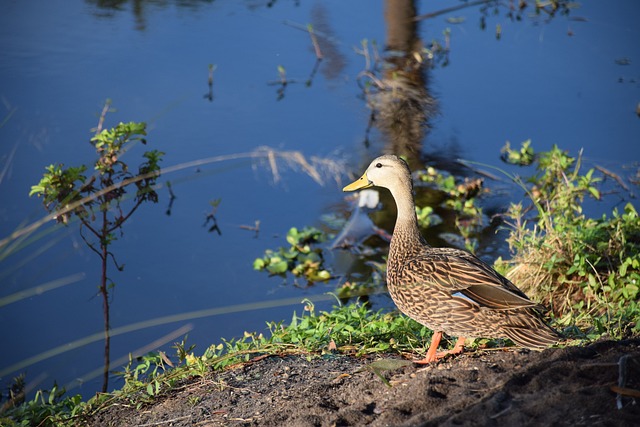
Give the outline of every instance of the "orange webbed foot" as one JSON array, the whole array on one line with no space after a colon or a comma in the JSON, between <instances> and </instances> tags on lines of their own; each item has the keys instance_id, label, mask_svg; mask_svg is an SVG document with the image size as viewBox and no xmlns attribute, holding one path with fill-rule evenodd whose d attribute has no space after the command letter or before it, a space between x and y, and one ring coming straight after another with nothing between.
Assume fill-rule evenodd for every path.
<instances>
[{"instance_id":1,"label":"orange webbed foot","mask_svg":"<svg viewBox=\"0 0 640 427\"><path fill-rule=\"evenodd\" d=\"M459 337L455 344L453 349L440 352L437 352L437 348L442 337L442 332L435 332L432 338L432 342L425 358L423 359L414 361L414 363L419 364L428 364L436 361L445 357L449 355L454 355L462 353L464 350L465 337Z\"/></svg>"}]
</instances>

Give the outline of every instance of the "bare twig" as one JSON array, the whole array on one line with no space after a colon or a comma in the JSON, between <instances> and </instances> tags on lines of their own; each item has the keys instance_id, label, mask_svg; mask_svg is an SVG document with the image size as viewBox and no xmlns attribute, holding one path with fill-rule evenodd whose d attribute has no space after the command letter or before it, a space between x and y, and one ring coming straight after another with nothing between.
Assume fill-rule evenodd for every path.
<instances>
[{"instance_id":1,"label":"bare twig","mask_svg":"<svg viewBox=\"0 0 640 427\"><path fill-rule=\"evenodd\" d=\"M255 220L254 226L244 225L240 225L239 228L242 229L252 231L256 232L255 233L254 238L256 238L259 236L260 226L260 220Z\"/></svg>"},{"instance_id":2,"label":"bare twig","mask_svg":"<svg viewBox=\"0 0 640 427\"><path fill-rule=\"evenodd\" d=\"M620 177L619 175L603 167L596 165L595 164L595 168L604 174L614 179L624 190L629 191L630 191L629 188Z\"/></svg>"},{"instance_id":3,"label":"bare twig","mask_svg":"<svg viewBox=\"0 0 640 427\"><path fill-rule=\"evenodd\" d=\"M412 19L415 21L417 21L429 19L452 12L466 8L494 2L496 0L478 0L476 1L470 2L447 8L437 11L417 16Z\"/></svg>"},{"instance_id":4,"label":"bare twig","mask_svg":"<svg viewBox=\"0 0 640 427\"><path fill-rule=\"evenodd\" d=\"M97 134L101 132L103 127L104 122L107 114L109 111L111 104L111 100L107 99L105 103L101 112L98 124L96 128L91 130L93 131Z\"/></svg>"},{"instance_id":5,"label":"bare twig","mask_svg":"<svg viewBox=\"0 0 640 427\"><path fill-rule=\"evenodd\" d=\"M178 421L182 421L183 420L192 418L191 414L188 415L179 417L177 417L172 419L154 422L141 424L138 424L134 427L146 427L157 426L165 424L172 424Z\"/></svg>"},{"instance_id":6,"label":"bare twig","mask_svg":"<svg viewBox=\"0 0 640 427\"><path fill-rule=\"evenodd\" d=\"M132 351L125 355L120 357L111 363L114 366L120 366L126 364L130 357L135 358L146 354L161 347L167 343L189 333L193 328L193 323L188 323L169 333L161 337L160 337L145 345ZM68 391L85 383L97 377L102 374L102 366L73 380L64 386L68 393ZM165 363L172 365L166 356L163 357Z\"/></svg>"},{"instance_id":7,"label":"bare twig","mask_svg":"<svg viewBox=\"0 0 640 427\"><path fill-rule=\"evenodd\" d=\"M307 29L310 35L312 43L313 44L316 56L318 59L322 59L323 57L318 41L311 24L307 24Z\"/></svg>"},{"instance_id":8,"label":"bare twig","mask_svg":"<svg viewBox=\"0 0 640 427\"><path fill-rule=\"evenodd\" d=\"M166 215L169 216L171 215L173 204L175 200L177 197L172 190L171 181L167 181L166 186L169 192L170 198L168 206L166 211Z\"/></svg>"},{"instance_id":9,"label":"bare twig","mask_svg":"<svg viewBox=\"0 0 640 427\"><path fill-rule=\"evenodd\" d=\"M461 165L471 170L473 173L484 176L492 180L497 181L502 181L502 179L496 175L482 169L474 167L473 164L463 159L456 159L456 162Z\"/></svg>"}]
</instances>

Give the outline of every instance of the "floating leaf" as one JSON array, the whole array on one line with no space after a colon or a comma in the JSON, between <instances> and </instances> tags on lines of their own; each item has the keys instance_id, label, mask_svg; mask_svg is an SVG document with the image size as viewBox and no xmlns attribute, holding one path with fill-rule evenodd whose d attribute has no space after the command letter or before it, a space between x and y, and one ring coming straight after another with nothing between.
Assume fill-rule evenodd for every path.
<instances>
[{"instance_id":1,"label":"floating leaf","mask_svg":"<svg viewBox=\"0 0 640 427\"><path fill-rule=\"evenodd\" d=\"M268 271L273 274L281 274L285 273L288 269L288 263L285 261L280 261L268 265L267 268Z\"/></svg>"}]
</instances>

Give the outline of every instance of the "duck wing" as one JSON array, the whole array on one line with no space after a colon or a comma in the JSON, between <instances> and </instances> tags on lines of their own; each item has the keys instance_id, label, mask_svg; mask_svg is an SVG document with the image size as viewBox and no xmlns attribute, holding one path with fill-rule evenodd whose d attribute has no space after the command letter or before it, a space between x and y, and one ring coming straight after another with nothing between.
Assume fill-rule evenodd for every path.
<instances>
[{"instance_id":1,"label":"duck wing","mask_svg":"<svg viewBox=\"0 0 640 427\"><path fill-rule=\"evenodd\" d=\"M402 263L401 275L408 281L412 283L426 283L448 293L453 297L467 299L479 306L497 310L510 310L528 307L535 308L540 308L536 303L532 301L519 289L507 279L502 276L486 263L468 252L449 248L425 248L425 250Z\"/></svg>"}]
</instances>

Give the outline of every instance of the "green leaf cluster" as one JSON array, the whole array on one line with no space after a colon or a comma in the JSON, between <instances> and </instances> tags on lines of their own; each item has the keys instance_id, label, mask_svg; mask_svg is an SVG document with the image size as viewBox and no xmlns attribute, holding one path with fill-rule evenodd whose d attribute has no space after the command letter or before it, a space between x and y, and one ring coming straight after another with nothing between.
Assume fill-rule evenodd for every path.
<instances>
[{"instance_id":1,"label":"green leaf cluster","mask_svg":"<svg viewBox=\"0 0 640 427\"><path fill-rule=\"evenodd\" d=\"M419 226L423 228L427 228L441 222L440 218L435 214L432 206L416 206L415 208Z\"/></svg>"},{"instance_id":2,"label":"green leaf cluster","mask_svg":"<svg viewBox=\"0 0 640 427\"><path fill-rule=\"evenodd\" d=\"M290 246L288 247L281 247L274 251L269 249L265 251L263 257L256 259L253 264L254 270L265 270L273 275L279 275L285 277L288 271L296 277L304 277L309 283L324 281L331 279L331 273L324 266L324 259L322 253L322 249L314 246L325 241L327 237L324 232L314 227L306 227L300 230L294 227L288 231L286 239Z\"/></svg>"},{"instance_id":3,"label":"green leaf cluster","mask_svg":"<svg viewBox=\"0 0 640 427\"><path fill-rule=\"evenodd\" d=\"M482 178L471 179L466 177L462 179L429 166L426 170L417 171L417 180L430 186L441 194L439 206L447 210L452 211L455 217L455 224L456 230L463 239L465 248L474 253L477 248L477 235L484 229L483 210L479 203L479 197L486 192ZM442 222L431 206L421 206L418 198L416 210L419 225L424 228L436 225Z\"/></svg>"},{"instance_id":4,"label":"green leaf cluster","mask_svg":"<svg viewBox=\"0 0 640 427\"><path fill-rule=\"evenodd\" d=\"M133 185L137 188L135 196L135 207L145 201L157 202L158 196L153 188L160 173L160 162L164 153L157 150L146 151L142 156L146 160L139 165L137 174L130 173L128 164L120 160L133 143L138 142L145 144L146 123L121 123L110 129L105 129L97 133L90 141L98 154L94 165L95 174L89 178L85 174L87 166L67 167L62 164L49 165L39 183L31 187L30 196L36 195L43 198L44 205L49 212L58 213L55 219L66 224L72 215L78 216L87 226L97 212L106 212L115 207L119 208L128 186ZM115 216L107 228L115 230L127 217L121 214Z\"/></svg>"},{"instance_id":5,"label":"green leaf cluster","mask_svg":"<svg viewBox=\"0 0 640 427\"><path fill-rule=\"evenodd\" d=\"M63 164L52 164L45 168L45 173L39 183L31 187L30 196L37 195L38 197L42 196L45 207L49 212L58 211L64 211L56 218L60 222L67 223L71 214L75 214L83 217L88 213L82 203L84 196L83 191L86 187L84 185L87 180L85 173L87 168L83 165L76 167L63 168Z\"/></svg>"},{"instance_id":6,"label":"green leaf cluster","mask_svg":"<svg viewBox=\"0 0 640 427\"><path fill-rule=\"evenodd\" d=\"M535 159L535 153L531 144L531 139L530 139L523 142L518 150L511 149L510 142L507 141L505 145L501 150L501 159L506 163L514 165L525 166L531 165Z\"/></svg>"},{"instance_id":7,"label":"green leaf cluster","mask_svg":"<svg viewBox=\"0 0 640 427\"><path fill-rule=\"evenodd\" d=\"M116 372L116 374L122 376L125 381L123 390L130 389L135 390L143 385L149 396L155 396L162 387L162 383L156 380L160 374L165 373L172 365L165 354L162 352L151 352L143 356L137 357L135 366L133 357L129 355L129 363L124 368L123 372Z\"/></svg>"}]
</instances>

